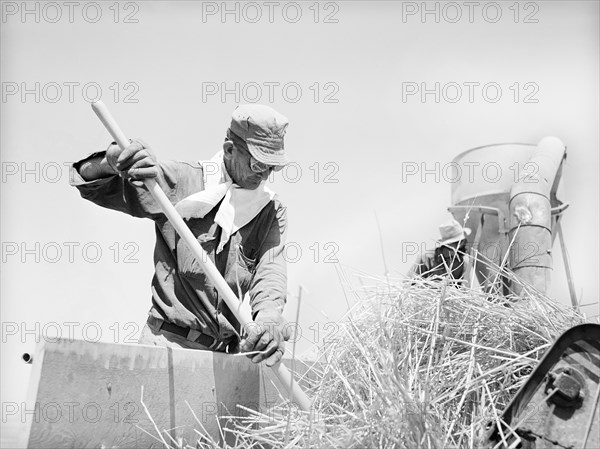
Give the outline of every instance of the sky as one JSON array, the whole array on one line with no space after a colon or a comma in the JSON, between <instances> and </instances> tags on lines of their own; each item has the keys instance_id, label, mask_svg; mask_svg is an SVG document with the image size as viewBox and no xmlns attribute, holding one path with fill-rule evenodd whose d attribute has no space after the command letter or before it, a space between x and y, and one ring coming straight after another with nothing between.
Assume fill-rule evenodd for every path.
<instances>
[{"instance_id":1,"label":"sky","mask_svg":"<svg viewBox=\"0 0 600 449\"><path fill-rule=\"evenodd\" d=\"M128 136L146 140L161 159L206 160L218 152L235 105L254 102L270 105L290 119L285 147L294 163L274 177L270 185L288 208L288 320L296 320L298 291L302 288L299 320L303 335L297 346L300 352L323 340L349 307L336 267L381 278L387 268L392 277L401 278L416 256L408 248L434 246L439 224L449 219L451 182L444 178L444 167L461 152L484 145L512 142L536 144L545 136L556 136L568 146L559 199L571 203L562 220L577 296L590 320L597 320L599 255L599 35L598 1L475 2L469 6L461 2L237 2L153 1L123 2L2 2L1 32L1 229L2 255L0 312L2 316L1 391L3 404L24 402L31 366L20 362L21 353L33 351L42 333L120 343L136 342L150 306L154 230L151 222L103 209L81 199L76 188L69 186L69 164L105 147L112 140L91 110L89 101L102 98ZM556 241L551 297L562 303L571 303L559 247Z\"/></svg>"}]
</instances>

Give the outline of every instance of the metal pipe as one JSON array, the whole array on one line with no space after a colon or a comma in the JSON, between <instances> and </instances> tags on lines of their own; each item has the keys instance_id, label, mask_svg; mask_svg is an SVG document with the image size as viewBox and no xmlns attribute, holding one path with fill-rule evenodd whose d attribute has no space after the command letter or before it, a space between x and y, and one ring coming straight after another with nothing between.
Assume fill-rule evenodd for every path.
<instances>
[{"instance_id":1,"label":"metal pipe","mask_svg":"<svg viewBox=\"0 0 600 449\"><path fill-rule=\"evenodd\" d=\"M523 167L523 174L511 188L509 206L510 225L509 236L509 242L514 238L514 242L509 251L509 265L512 270L523 282L532 286L544 294L548 291L550 285L552 265L551 251L552 247L551 210L550 194L558 171L566 155L566 148L562 141L554 137L545 137L538 144L530 159ZM517 295L523 288L519 285L513 285L513 290Z\"/></svg>"}]
</instances>

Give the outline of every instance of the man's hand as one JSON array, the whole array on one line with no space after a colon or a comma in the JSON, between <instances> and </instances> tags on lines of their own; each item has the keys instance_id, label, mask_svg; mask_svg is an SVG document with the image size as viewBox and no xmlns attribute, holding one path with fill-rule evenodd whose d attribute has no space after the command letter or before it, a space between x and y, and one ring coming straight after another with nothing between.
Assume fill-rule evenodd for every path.
<instances>
[{"instance_id":1,"label":"man's hand","mask_svg":"<svg viewBox=\"0 0 600 449\"><path fill-rule=\"evenodd\" d=\"M435 252L431 250L427 250L422 256L422 263L424 263L427 268L427 272L428 271L432 269L436 266L435 257Z\"/></svg>"},{"instance_id":2,"label":"man's hand","mask_svg":"<svg viewBox=\"0 0 600 449\"><path fill-rule=\"evenodd\" d=\"M156 157L153 152L146 144L139 140L135 140L123 150L116 144L111 145L106 152L106 159L109 165L121 176L128 179L139 180L156 177L158 173Z\"/></svg>"},{"instance_id":3,"label":"man's hand","mask_svg":"<svg viewBox=\"0 0 600 449\"><path fill-rule=\"evenodd\" d=\"M290 338L290 334L287 324L285 320L279 311L272 309L263 309L257 313L255 320L246 327L247 336L242 340L240 348L242 352L252 352L259 351L262 353L247 355L255 363L259 363L264 360L267 366L270 367L281 361L285 348L285 342Z\"/></svg>"}]
</instances>

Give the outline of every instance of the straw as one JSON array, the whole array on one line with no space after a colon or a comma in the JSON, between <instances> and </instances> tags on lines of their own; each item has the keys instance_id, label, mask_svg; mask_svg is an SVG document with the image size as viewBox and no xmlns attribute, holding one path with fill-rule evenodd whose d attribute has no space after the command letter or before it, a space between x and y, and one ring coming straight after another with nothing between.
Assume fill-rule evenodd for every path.
<instances>
[{"instance_id":1,"label":"straw","mask_svg":"<svg viewBox=\"0 0 600 449\"><path fill-rule=\"evenodd\" d=\"M290 410L285 397L268 415L247 409L248 416L232 418L233 428L224 429L238 437L236 449L266 446L293 448L448 448L481 447L489 430L500 425L501 413L532 371L546 350L563 331L583 321L583 317L568 306L563 306L525 285L521 298L506 297L460 286L445 280L379 278L355 271L353 276L346 274L339 276L347 281L355 279L357 285L343 285L358 300L341 322L336 338L325 343L318 351L320 364L310 368L318 380L314 393L314 414ZM519 282L510 272L501 269L494 277Z\"/></svg>"}]
</instances>

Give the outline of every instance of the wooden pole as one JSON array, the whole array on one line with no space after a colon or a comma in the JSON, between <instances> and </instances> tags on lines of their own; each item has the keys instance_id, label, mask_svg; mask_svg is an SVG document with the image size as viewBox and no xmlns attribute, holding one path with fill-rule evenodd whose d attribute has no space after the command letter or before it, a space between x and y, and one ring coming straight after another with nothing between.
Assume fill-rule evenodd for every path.
<instances>
[{"instance_id":1,"label":"wooden pole","mask_svg":"<svg viewBox=\"0 0 600 449\"><path fill-rule=\"evenodd\" d=\"M187 245L208 277L215 286L229 308L244 329L252 322L252 318L239 309L239 300L210 259L195 237L154 179L144 179L145 185L168 219L177 232ZM304 392L295 381L287 368L281 362L271 367L283 385L290 390L290 395L302 411L310 411L311 402ZM92 102L92 108L105 127L117 143L121 149L125 149L130 143L102 101Z\"/></svg>"}]
</instances>

